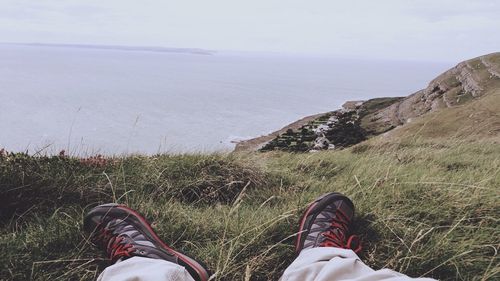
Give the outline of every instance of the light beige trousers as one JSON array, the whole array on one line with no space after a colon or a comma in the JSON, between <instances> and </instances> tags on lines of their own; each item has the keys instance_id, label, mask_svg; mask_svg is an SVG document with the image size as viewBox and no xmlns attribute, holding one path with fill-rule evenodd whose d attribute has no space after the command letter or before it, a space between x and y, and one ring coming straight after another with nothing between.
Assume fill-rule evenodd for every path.
<instances>
[{"instance_id":1,"label":"light beige trousers","mask_svg":"<svg viewBox=\"0 0 500 281\"><path fill-rule=\"evenodd\" d=\"M430 281L435 279L425 278L412 278L388 269L374 270L363 263L353 251L339 248L323 247L304 250L296 259L285 271L280 281L334 281L338 280L361 281L377 281L381 280L388 281ZM173 263L162 260L138 257L134 257L123 261L119 262L105 269L98 279L100 281L194 281L187 271L183 267Z\"/></svg>"}]
</instances>

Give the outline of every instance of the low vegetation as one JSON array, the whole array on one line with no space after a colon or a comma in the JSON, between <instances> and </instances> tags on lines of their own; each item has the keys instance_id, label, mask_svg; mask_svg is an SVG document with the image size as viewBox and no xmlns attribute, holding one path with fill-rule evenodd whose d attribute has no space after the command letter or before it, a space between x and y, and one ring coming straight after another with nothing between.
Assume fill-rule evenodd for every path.
<instances>
[{"instance_id":1,"label":"low vegetation","mask_svg":"<svg viewBox=\"0 0 500 281\"><path fill-rule=\"evenodd\" d=\"M81 230L83 214L99 203L114 202L126 204L140 211L151 221L161 237L174 247L205 261L215 275L215 280L277 280L288 264L294 259L292 243L300 214L311 200L325 192L334 191L343 192L352 198L357 208L355 230L364 240L363 261L375 268L388 267L413 276L425 276L448 280L491 280L500 277L500 267L498 257L500 231L499 224L500 147L494 143L480 142L427 142L413 140L397 143L366 142L343 151L327 151L310 154L294 154L282 152L231 154L134 156L110 158L80 159L62 155L51 157L4 153L0 154L0 249L0 280L93 280L108 263L100 251L91 246Z\"/></svg>"}]
</instances>

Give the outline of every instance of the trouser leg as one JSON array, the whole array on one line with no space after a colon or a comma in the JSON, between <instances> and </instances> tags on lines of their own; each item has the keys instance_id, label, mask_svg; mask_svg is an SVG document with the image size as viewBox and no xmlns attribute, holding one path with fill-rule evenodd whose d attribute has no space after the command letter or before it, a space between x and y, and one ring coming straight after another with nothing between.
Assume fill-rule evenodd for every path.
<instances>
[{"instance_id":1,"label":"trouser leg","mask_svg":"<svg viewBox=\"0 0 500 281\"><path fill-rule=\"evenodd\" d=\"M280 281L331 281L342 280L371 281L377 281L381 280L388 281L401 281L405 280L422 281L429 281L435 279L425 278L416 278L414 279L402 274L388 269L374 270L364 264L354 252L350 250L331 247L321 247L303 250L293 263L286 269Z\"/></svg>"},{"instance_id":2,"label":"trouser leg","mask_svg":"<svg viewBox=\"0 0 500 281\"><path fill-rule=\"evenodd\" d=\"M133 257L123 261L119 261L113 265L106 268L97 279L99 281L175 281L194 281L191 276L184 267L164 260L140 257Z\"/></svg>"}]
</instances>

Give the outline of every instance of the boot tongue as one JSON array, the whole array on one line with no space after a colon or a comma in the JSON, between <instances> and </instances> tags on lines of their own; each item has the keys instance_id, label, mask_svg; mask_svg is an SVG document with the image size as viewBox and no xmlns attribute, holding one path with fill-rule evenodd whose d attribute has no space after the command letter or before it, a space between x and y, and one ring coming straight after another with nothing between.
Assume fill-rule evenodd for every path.
<instances>
[{"instance_id":1,"label":"boot tongue","mask_svg":"<svg viewBox=\"0 0 500 281\"><path fill-rule=\"evenodd\" d=\"M334 243L340 247L344 247L347 238L346 235L346 230L344 224L347 224L342 219L338 213L341 207L343 212L346 209L346 211L350 211L350 208L344 208L347 207L340 202L335 204L335 207L333 206L325 208L318 216L317 218L320 223L318 226L320 225L323 227L321 237L319 242L329 244L328 241ZM349 213L352 214L352 212Z\"/></svg>"},{"instance_id":2,"label":"boot tongue","mask_svg":"<svg viewBox=\"0 0 500 281\"><path fill-rule=\"evenodd\" d=\"M155 247L155 245L151 242L141 233L133 226L131 225L127 225L127 226L123 228L121 235L122 236L127 236L134 242L132 243L138 244L144 246Z\"/></svg>"},{"instance_id":3,"label":"boot tongue","mask_svg":"<svg viewBox=\"0 0 500 281\"><path fill-rule=\"evenodd\" d=\"M127 242L150 247L155 247L155 245L151 242L140 232L132 225L127 223L123 220L117 219L108 223L108 229L118 236L125 237Z\"/></svg>"},{"instance_id":4,"label":"boot tongue","mask_svg":"<svg viewBox=\"0 0 500 281\"><path fill-rule=\"evenodd\" d=\"M329 239L322 234L325 234L332 231L338 231L338 229L332 229L331 226L332 219L335 217L335 208L329 207L327 207L320 213L316 217L314 225L311 228L311 232L317 232L317 238L316 243L321 243L326 242L324 241Z\"/></svg>"}]
</instances>

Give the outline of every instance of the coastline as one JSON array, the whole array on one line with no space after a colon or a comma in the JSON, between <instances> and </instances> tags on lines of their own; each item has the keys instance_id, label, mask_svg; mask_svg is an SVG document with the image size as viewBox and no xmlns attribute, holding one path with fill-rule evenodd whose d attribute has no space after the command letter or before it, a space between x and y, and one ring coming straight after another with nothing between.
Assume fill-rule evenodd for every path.
<instances>
[{"instance_id":1,"label":"coastline","mask_svg":"<svg viewBox=\"0 0 500 281\"><path fill-rule=\"evenodd\" d=\"M262 149L266 151L278 150L298 152L308 151L312 152L325 149L340 149L344 148L410 123L414 123L415 119L439 111L441 120L449 120L444 124L454 124L457 128L449 126L448 130L455 132L461 129L476 115L478 110L474 109L472 114L464 115L456 111L454 116L448 116L444 109L471 107L475 106L474 101L487 95L495 95L500 84L498 66L500 62L500 53L493 53L465 61L444 72L431 81L426 88L402 97L384 97L374 98L364 101L346 101L340 109L305 117L270 134L239 142L233 151L254 151ZM447 129L435 130L431 129L428 134L435 137L446 133ZM411 125L407 125L406 129L422 132L422 128L416 128ZM478 120L470 126L474 127L482 120ZM495 105L494 96L490 102ZM461 117L466 119L458 121Z\"/></svg>"},{"instance_id":2,"label":"coastline","mask_svg":"<svg viewBox=\"0 0 500 281\"><path fill-rule=\"evenodd\" d=\"M261 136L246 140L238 141L233 151L236 152L257 150L268 142L289 130L289 129L296 130L310 122L327 113L326 113L321 113L307 116L287 125L280 129L269 134Z\"/></svg>"}]
</instances>

